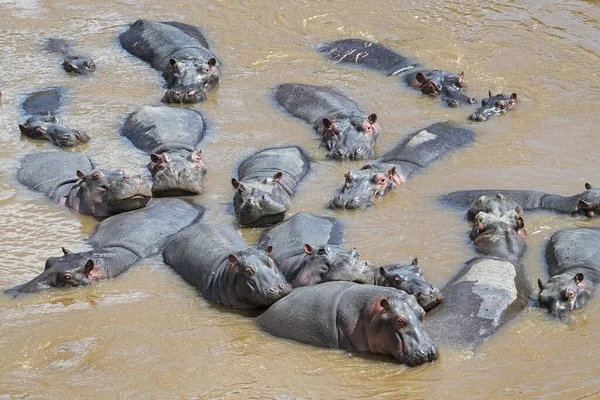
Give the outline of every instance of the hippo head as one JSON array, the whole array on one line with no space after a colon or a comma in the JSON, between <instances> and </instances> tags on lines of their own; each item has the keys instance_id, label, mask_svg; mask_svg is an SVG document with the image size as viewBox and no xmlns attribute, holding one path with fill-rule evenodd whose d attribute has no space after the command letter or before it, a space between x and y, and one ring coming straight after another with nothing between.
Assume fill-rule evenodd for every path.
<instances>
[{"instance_id":1,"label":"hippo head","mask_svg":"<svg viewBox=\"0 0 600 400\"><path fill-rule=\"evenodd\" d=\"M93 280L102 279L102 273L97 266L96 262L91 258L90 252L80 253L73 253L62 247L64 255L60 257L51 257L47 259L44 271L39 275L30 281L24 284L16 286L6 291L8 294L16 295L36 292L54 287L64 288L65 287L73 287L89 285Z\"/></svg>"},{"instance_id":2,"label":"hippo head","mask_svg":"<svg viewBox=\"0 0 600 400\"><path fill-rule=\"evenodd\" d=\"M477 252L481 254L508 259L519 259L527 248L524 239L526 235L524 228L524 219L514 210L510 210L502 215L497 215L483 212L479 212L475 218L470 237Z\"/></svg>"},{"instance_id":3,"label":"hippo head","mask_svg":"<svg viewBox=\"0 0 600 400\"><path fill-rule=\"evenodd\" d=\"M348 209L363 209L372 206L375 198L383 196L391 190L405 181L404 177L396 171L396 167L384 164L375 163L366 165L358 170L352 170L345 174L345 183L337 192L333 199L329 203L329 208Z\"/></svg>"},{"instance_id":4,"label":"hippo head","mask_svg":"<svg viewBox=\"0 0 600 400\"><path fill-rule=\"evenodd\" d=\"M540 291L538 298L539 305L543 308L546 308L551 315L558 318L563 318L567 312L574 310L583 306L592 298L593 292L593 285L584 280L584 274L580 272L565 272L565 273L551 277L549 281L545 284L538 278L538 284ZM573 270L577 270L576 266Z\"/></svg>"},{"instance_id":5,"label":"hippo head","mask_svg":"<svg viewBox=\"0 0 600 400\"><path fill-rule=\"evenodd\" d=\"M378 123L376 114L372 114L367 117L355 116L334 119L324 118L317 128L317 132L321 137L322 143L328 150L327 157L336 160L357 160L370 159L374 157L374 152L372 148L376 141L381 129Z\"/></svg>"},{"instance_id":6,"label":"hippo head","mask_svg":"<svg viewBox=\"0 0 600 400\"><path fill-rule=\"evenodd\" d=\"M482 196L473 202L467 213L467 218L471 221L475 219L476 215L481 212L497 215L502 215L512 210L516 212L517 216L522 216L523 211L521 206L513 201L505 198L505 196L499 193L495 196Z\"/></svg>"},{"instance_id":7,"label":"hippo head","mask_svg":"<svg viewBox=\"0 0 600 400\"><path fill-rule=\"evenodd\" d=\"M87 143L90 139L88 135L65 125L55 116L50 113L47 115L36 115L29 118L24 124L20 124L19 127L22 134L34 139L40 139L49 141L60 147L73 147L83 143Z\"/></svg>"},{"instance_id":8,"label":"hippo head","mask_svg":"<svg viewBox=\"0 0 600 400\"><path fill-rule=\"evenodd\" d=\"M415 296L420 306L426 311L428 311L438 305L443 300L443 296L440 290L429 283L423 277L422 271L418 264L418 259L415 257L410 265L400 264L392 265L385 267L381 267L379 272L382 278L381 286L386 286L394 288Z\"/></svg>"},{"instance_id":9,"label":"hippo head","mask_svg":"<svg viewBox=\"0 0 600 400\"><path fill-rule=\"evenodd\" d=\"M504 94L492 95L491 91L489 91L489 97L481 100L482 106L469 117L470 120L481 122L488 120L489 117L493 115L499 115L507 112L510 110L515 108L517 99L517 94L513 93L509 96Z\"/></svg>"},{"instance_id":10,"label":"hippo head","mask_svg":"<svg viewBox=\"0 0 600 400\"><path fill-rule=\"evenodd\" d=\"M240 300L244 303L261 307L268 307L291 292L291 287L277 267L273 259L268 256L273 247L269 246L264 251L251 248L247 249L235 254L230 254L228 258L228 266L230 274L234 276L233 281L234 290Z\"/></svg>"},{"instance_id":11,"label":"hippo head","mask_svg":"<svg viewBox=\"0 0 600 400\"><path fill-rule=\"evenodd\" d=\"M261 182L241 182L234 178L232 180L233 187L237 190L234 199L234 208L241 225L250 227L265 226L280 222L284 217L286 212L291 206L290 198L279 182L283 176L282 172L277 172L272 178L268 178Z\"/></svg>"},{"instance_id":12,"label":"hippo head","mask_svg":"<svg viewBox=\"0 0 600 400\"><path fill-rule=\"evenodd\" d=\"M184 102L189 103L201 101L205 99L205 92L211 90L218 82L220 73L217 64L217 60L214 58L204 61L197 58L171 58L167 69L163 74L169 89L178 89L174 91L167 91L163 100L166 102ZM176 101L166 101L171 99ZM187 101L179 101L183 99Z\"/></svg>"},{"instance_id":13,"label":"hippo head","mask_svg":"<svg viewBox=\"0 0 600 400\"><path fill-rule=\"evenodd\" d=\"M482 235L493 236L500 232L509 231L518 233L520 237L524 238L526 235L524 228L525 225L524 220L520 213L517 210L511 209L502 214L498 214L481 211L476 215L470 238L474 242L482 237Z\"/></svg>"},{"instance_id":14,"label":"hippo head","mask_svg":"<svg viewBox=\"0 0 600 400\"><path fill-rule=\"evenodd\" d=\"M152 153L150 157L151 160L148 167L152 175L152 193L156 195L195 195L202 194L204 190L204 177L206 173L206 168L202 160L202 150L190 152L182 149L181 151L157 153Z\"/></svg>"},{"instance_id":15,"label":"hippo head","mask_svg":"<svg viewBox=\"0 0 600 400\"><path fill-rule=\"evenodd\" d=\"M63 60L62 66L66 72L71 73L86 75L91 73L95 71L96 67L94 61L89 57L77 55L69 55Z\"/></svg>"},{"instance_id":16,"label":"hippo head","mask_svg":"<svg viewBox=\"0 0 600 400\"><path fill-rule=\"evenodd\" d=\"M417 366L438 359L439 355L436 347L423 327L425 312L419 305L413 296L401 291L394 292L367 306L367 310L363 310L363 315L367 314L366 333L369 350L374 353L390 354L398 361L409 366Z\"/></svg>"},{"instance_id":17,"label":"hippo head","mask_svg":"<svg viewBox=\"0 0 600 400\"><path fill-rule=\"evenodd\" d=\"M314 248L309 244L304 244L304 250L306 256L299 268L296 276L292 281L292 287L308 286L330 281L348 281L360 283L372 283L373 278L372 274L373 266L364 261L360 262L358 253L354 247L349 251L345 252L338 246L328 245L324 245Z\"/></svg>"},{"instance_id":18,"label":"hippo head","mask_svg":"<svg viewBox=\"0 0 600 400\"><path fill-rule=\"evenodd\" d=\"M418 72L415 77L416 81L418 82L417 87L423 94L427 94L432 96L436 96L441 95L442 83L439 79L430 79L422 72Z\"/></svg>"},{"instance_id":19,"label":"hippo head","mask_svg":"<svg viewBox=\"0 0 600 400\"><path fill-rule=\"evenodd\" d=\"M584 215L589 218L600 215L600 190L594 188L588 183L586 183L585 186L586 191L581 194L578 201L576 214Z\"/></svg>"}]
</instances>

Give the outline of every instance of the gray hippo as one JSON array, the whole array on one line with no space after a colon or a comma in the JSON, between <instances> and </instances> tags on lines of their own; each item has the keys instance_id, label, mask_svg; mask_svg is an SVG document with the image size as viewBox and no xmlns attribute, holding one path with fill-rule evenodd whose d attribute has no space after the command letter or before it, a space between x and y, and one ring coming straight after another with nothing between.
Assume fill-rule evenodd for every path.
<instances>
[{"instance_id":1,"label":"gray hippo","mask_svg":"<svg viewBox=\"0 0 600 400\"><path fill-rule=\"evenodd\" d=\"M302 149L296 146L291 147L269 148L258 152L245 159L239 166L237 172L237 178L232 178L232 184L236 192L233 199L234 211L241 225L251 227L259 227L271 225L283 220L286 212L291 206L291 198L295 195L297 186L309 171L310 165L307 155Z\"/></svg>"},{"instance_id":2,"label":"gray hippo","mask_svg":"<svg viewBox=\"0 0 600 400\"><path fill-rule=\"evenodd\" d=\"M62 65L63 69L67 72L83 75L87 75L95 71L96 66L91 57L76 54L71 43L65 39L49 38L45 43L45 50L53 53L57 53L63 56L64 58Z\"/></svg>"},{"instance_id":3,"label":"gray hippo","mask_svg":"<svg viewBox=\"0 0 600 400\"><path fill-rule=\"evenodd\" d=\"M469 145L473 142L475 135L473 131L449 122L439 122L406 136L392 149L376 161L365 165L361 169L349 171L345 176L345 182L338 190L334 197L329 203L329 208L363 209L372 206L376 198L381 197L404 182L413 174L422 171L433 162L452 152Z\"/></svg>"},{"instance_id":4,"label":"gray hippo","mask_svg":"<svg viewBox=\"0 0 600 400\"><path fill-rule=\"evenodd\" d=\"M63 247L63 256L47 258L44 272L29 282L7 290L8 293L15 295L34 292L55 287L63 288L89 285L96 281L112 278L124 272L141 259L160 252L175 233L200 219L204 211L203 207L189 204L179 199L161 199L152 201L146 208L110 217L98 224L88 243L93 250L77 253L71 252Z\"/></svg>"},{"instance_id":5,"label":"gray hippo","mask_svg":"<svg viewBox=\"0 0 600 400\"><path fill-rule=\"evenodd\" d=\"M206 169L202 159L202 151L197 148L205 134L206 124L202 115L194 110L161 106L154 107L146 106L130 114L126 119L120 131L122 135L129 139L138 149L150 154L150 160L148 167L152 175L152 191L155 196L168 195L197 195L203 193Z\"/></svg>"},{"instance_id":6,"label":"gray hippo","mask_svg":"<svg viewBox=\"0 0 600 400\"><path fill-rule=\"evenodd\" d=\"M319 285L296 288L287 296L270 307L256 320L259 326L272 335L315 346L363 352L391 355L399 362L411 366L416 366L438 359L438 350L423 327L425 312L418 304L414 297L403 292L390 288L346 282L329 282Z\"/></svg>"},{"instance_id":7,"label":"gray hippo","mask_svg":"<svg viewBox=\"0 0 600 400\"><path fill-rule=\"evenodd\" d=\"M539 191L525 190L505 190L501 189L483 190L466 190L456 191L445 195L440 199L443 203L458 207L469 206L482 196L491 197L500 194L513 203L518 205L524 210L543 209L568 214L572 216L582 215L590 218L600 214L600 189L595 189L588 183L586 183L584 192L570 196L557 195Z\"/></svg>"},{"instance_id":8,"label":"gray hippo","mask_svg":"<svg viewBox=\"0 0 600 400\"><path fill-rule=\"evenodd\" d=\"M463 89L466 85L463 72L456 74L441 70L430 70L418 69L419 64L398 53L372 42L359 39L344 39L321 46L318 51L325 53L327 58L337 63L360 65L373 70L381 72L389 76L403 76L408 86L425 94L433 96L442 96L443 101L452 108L462 104L473 104L476 100L463 94Z\"/></svg>"},{"instance_id":9,"label":"gray hippo","mask_svg":"<svg viewBox=\"0 0 600 400\"><path fill-rule=\"evenodd\" d=\"M164 261L188 282L197 288L207 300L234 308L253 308L268 307L289 293L292 289L269 254L273 250L269 247L264 250L250 248L241 236L231 228L222 226L206 224L194 224L173 237L163 252Z\"/></svg>"},{"instance_id":10,"label":"gray hippo","mask_svg":"<svg viewBox=\"0 0 600 400\"><path fill-rule=\"evenodd\" d=\"M82 153L50 152L28 154L22 158L17 174L18 181L31 189L44 194L48 197L80 213L100 218L144 207L150 199L151 195L150 189L145 177L140 175L128 176L122 171L97 170L89 158Z\"/></svg>"},{"instance_id":11,"label":"gray hippo","mask_svg":"<svg viewBox=\"0 0 600 400\"><path fill-rule=\"evenodd\" d=\"M492 115L500 115L516 108L517 96L516 92L509 95L502 94L492 95L491 91L489 91L489 97L481 100L482 106L472 114L469 117L470 120L480 122L487 121Z\"/></svg>"},{"instance_id":12,"label":"gray hippo","mask_svg":"<svg viewBox=\"0 0 600 400\"><path fill-rule=\"evenodd\" d=\"M56 114L62 105L61 91L56 88L52 88L32 93L26 98L22 104L22 108L29 116L23 124L19 124L20 133L34 139L46 140L60 147L73 147L83 143L87 143L90 139L87 134L71 128L63 124Z\"/></svg>"},{"instance_id":13,"label":"gray hippo","mask_svg":"<svg viewBox=\"0 0 600 400\"><path fill-rule=\"evenodd\" d=\"M149 63L156 69L163 72L163 76L166 80L168 89L163 98L163 102L174 103L193 103L203 101L206 97L205 92L210 90L218 83L220 62L208 48L207 41L197 27L177 22L158 22L147 20L138 20L130 26L128 30L120 34L119 39L122 46L131 54Z\"/></svg>"},{"instance_id":14,"label":"gray hippo","mask_svg":"<svg viewBox=\"0 0 600 400\"><path fill-rule=\"evenodd\" d=\"M550 278L545 284L538 278L538 284L540 292L538 298L539 305L547 310L553 317L564 318L568 312L583 307L592 297L596 286L600 281L600 236L600 228L574 228L557 231L553 234L546 248L546 260L548 265Z\"/></svg>"},{"instance_id":15,"label":"gray hippo","mask_svg":"<svg viewBox=\"0 0 600 400\"><path fill-rule=\"evenodd\" d=\"M312 125L321 139L323 146L328 150L327 157L337 160L355 160L370 159L374 157L374 146L381 129L378 123L376 114L365 115L358 105L339 91L326 87L292 83L285 83L277 87L275 91L275 100L288 112L296 117L300 118Z\"/></svg>"}]
</instances>

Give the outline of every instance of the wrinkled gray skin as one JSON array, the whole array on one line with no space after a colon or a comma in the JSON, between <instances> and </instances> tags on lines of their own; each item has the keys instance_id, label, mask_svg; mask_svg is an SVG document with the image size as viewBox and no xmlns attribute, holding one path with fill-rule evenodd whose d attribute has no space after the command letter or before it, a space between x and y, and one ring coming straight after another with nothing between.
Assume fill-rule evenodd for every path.
<instances>
[{"instance_id":1,"label":"wrinkled gray skin","mask_svg":"<svg viewBox=\"0 0 600 400\"><path fill-rule=\"evenodd\" d=\"M209 49L205 38L196 27L178 22L158 22L147 20L138 20L119 36L120 42L125 49L133 55L149 63L156 69L163 72L163 76L167 83L168 90L163 98L163 102L188 103L200 102L206 98L205 92L209 91L218 83L220 63Z\"/></svg>"},{"instance_id":2,"label":"wrinkled gray skin","mask_svg":"<svg viewBox=\"0 0 600 400\"><path fill-rule=\"evenodd\" d=\"M378 123L376 113L366 116L356 103L338 91L326 87L292 83L285 83L277 87L275 91L275 100L289 113L311 124L321 138L322 145L328 150L327 157L337 160L355 160L370 159L374 157L374 146L381 129Z\"/></svg>"},{"instance_id":3,"label":"wrinkled gray skin","mask_svg":"<svg viewBox=\"0 0 600 400\"><path fill-rule=\"evenodd\" d=\"M51 52L61 54L64 58L62 65L63 69L67 72L76 74L87 75L95 71L96 66L91 57L74 54L73 48L70 42L64 39L49 38L45 43L45 50Z\"/></svg>"},{"instance_id":4,"label":"wrinkled gray skin","mask_svg":"<svg viewBox=\"0 0 600 400\"><path fill-rule=\"evenodd\" d=\"M473 142L475 135L473 131L449 122L440 122L408 135L404 138L392 149L379 159L362 167L361 169L349 171L345 176L345 182L337 192L329 204L329 208L363 209L372 206L376 198L381 197L404 182L413 174L422 171L435 161L454 151L467 146Z\"/></svg>"},{"instance_id":5,"label":"wrinkled gray skin","mask_svg":"<svg viewBox=\"0 0 600 400\"><path fill-rule=\"evenodd\" d=\"M238 177L232 179L232 186L237 190L233 200L234 210L240 225L251 227L257 227L268 226L283 220L285 213L291 206L291 198L295 195L297 186L306 175L310 168L309 160L305 152L300 147L292 146L291 147L271 148L259 151L244 160L240 165L237 172Z\"/></svg>"},{"instance_id":6,"label":"wrinkled gray skin","mask_svg":"<svg viewBox=\"0 0 600 400\"><path fill-rule=\"evenodd\" d=\"M514 201L506 198L503 194L499 193L494 196L481 196L474 201L467 212L467 217L469 221L474 221L476 216L480 212L489 213L500 216L512 210L520 217L522 217L523 211L522 207Z\"/></svg>"},{"instance_id":7,"label":"wrinkled gray skin","mask_svg":"<svg viewBox=\"0 0 600 400\"><path fill-rule=\"evenodd\" d=\"M436 347L425 330L422 323L425 312L418 304L413 296L394 289L371 285L363 285L347 282L328 282L318 285L294 289L291 294L274 304L257 319L258 325L272 335L316 346L362 352L392 355L398 362L411 366L417 366L437 359L439 355Z\"/></svg>"},{"instance_id":8,"label":"wrinkled gray skin","mask_svg":"<svg viewBox=\"0 0 600 400\"><path fill-rule=\"evenodd\" d=\"M53 88L33 93L28 96L22 104L22 107L27 114L31 115L23 124L19 124L19 129L22 134L34 139L46 140L51 142L60 147L73 147L81 144L86 143L90 140L89 136L84 133L64 125L56 115L62 104L61 94L59 89Z\"/></svg>"},{"instance_id":9,"label":"wrinkled gray skin","mask_svg":"<svg viewBox=\"0 0 600 400\"><path fill-rule=\"evenodd\" d=\"M516 107L517 97L517 93L512 93L511 96L503 94L492 95L491 90L489 93L489 97L481 100L482 106L471 115L469 117L470 120L480 122L488 120L491 116L503 114Z\"/></svg>"},{"instance_id":10,"label":"wrinkled gray skin","mask_svg":"<svg viewBox=\"0 0 600 400\"><path fill-rule=\"evenodd\" d=\"M525 190L505 190L501 189L485 190L468 190L452 192L443 196L441 200L445 203L454 206L462 207L469 206L481 196L492 197L498 194L502 194L506 199L518 205L524 210L543 209L568 214L572 216L582 215L589 218L600 215L600 189L594 189L589 183L586 183L584 192L571 196L563 196L539 191Z\"/></svg>"},{"instance_id":11,"label":"wrinkled gray skin","mask_svg":"<svg viewBox=\"0 0 600 400\"><path fill-rule=\"evenodd\" d=\"M202 114L194 110L161 106L152 107L147 105L132 113L127 117L121 130L121 134L126 137L138 148L150 154L150 161L148 168L152 175L152 191L155 196L178 195L197 195L204 193L204 184L206 172L206 168L202 160L202 150L196 150L204 136L206 125Z\"/></svg>"},{"instance_id":12,"label":"wrinkled gray skin","mask_svg":"<svg viewBox=\"0 0 600 400\"><path fill-rule=\"evenodd\" d=\"M54 287L63 288L89 285L96 281L112 278L124 272L141 259L160 252L172 236L185 227L200 219L204 211L203 207L196 205L190 205L179 199L166 199L162 200L153 200L146 208L110 217L99 224L88 242L92 250L75 254L63 248L63 256L47 258L44 272L29 282L6 290L12 295L36 292Z\"/></svg>"},{"instance_id":13,"label":"wrinkled gray skin","mask_svg":"<svg viewBox=\"0 0 600 400\"><path fill-rule=\"evenodd\" d=\"M600 228L575 228L556 231L552 236L546 248L546 259L548 266L550 278L545 284L538 278L538 284L540 292L538 298L539 305L547 310L553 316L559 318L565 318L568 312L583 307L593 296L596 286L600 281L600 249L598 245L600 241Z\"/></svg>"},{"instance_id":14,"label":"wrinkled gray skin","mask_svg":"<svg viewBox=\"0 0 600 400\"><path fill-rule=\"evenodd\" d=\"M25 155L17 172L18 181L33 190L43 193L48 197L81 213L101 218L122 212L144 207L151 197L150 188L145 178L139 175L129 177L120 171L97 170L89 158L81 153L50 152Z\"/></svg>"},{"instance_id":15,"label":"wrinkled gray skin","mask_svg":"<svg viewBox=\"0 0 600 400\"><path fill-rule=\"evenodd\" d=\"M173 238L163 252L165 263L171 267L188 282L197 288L206 299L216 303L235 308L253 308L268 307L291 292L291 287L277 267L275 262L269 256L271 249L260 250L248 247L243 238L231 228L217 225L203 224L195 224L182 231Z\"/></svg>"}]
</instances>

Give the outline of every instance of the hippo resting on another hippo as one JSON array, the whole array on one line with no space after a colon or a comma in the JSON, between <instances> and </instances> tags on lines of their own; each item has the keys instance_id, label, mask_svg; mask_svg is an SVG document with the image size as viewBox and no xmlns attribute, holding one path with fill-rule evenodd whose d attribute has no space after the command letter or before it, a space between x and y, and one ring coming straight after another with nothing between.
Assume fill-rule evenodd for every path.
<instances>
[{"instance_id":1,"label":"hippo resting on another hippo","mask_svg":"<svg viewBox=\"0 0 600 400\"><path fill-rule=\"evenodd\" d=\"M84 56L75 54L71 43L64 39L49 38L45 43L45 50L51 52L61 54L64 58L62 65L63 69L67 72L76 74L87 75L95 71L96 66L93 60L88 56Z\"/></svg>"},{"instance_id":2,"label":"hippo resting on another hippo","mask_svg":"<svg viewBox=\"0 0 600 400\"><path fill-rule=\"evenodd\" d=\"M286 83L277 87L275 91L275 99L283 108L296 117L300 118L312 125L321 138L322 144L328 150L327 157L337 160L355 160L370 159L374 157L374 146L381 129L377 121L377 114L366 116L357 104L338 91L325 87L293 83Z\"/></svg>"},{"instance_id":3,"label":"hippo resting on another hippo","mask_svg":"<svg viewBox=\"0 0 600 400\"><path fill-rule=\"evenodd\" d=\"M540 306L547 309L551 315L560 318L564 317L567 312L583 307L592 297L596 286L600 281L600 228L576 228L556 231L552 236L546 248L546 259L549 269L550 278L544 285L540 279L538 283L540 291L538 299Z\"/></svg>"},{"instance_id":4,"label":"hippo resting on another hippo","mask_svg":"<svg viewBox=\"0 0 600 400\"><path fill-rule=\"evenodd\" d=\"M50 152L25 155L17 172L17 178L19 182L36 191L41 192L52 199L80 213L100 218L144 207L148 202L151 196L151 192L145 177L138 175L129 177L122 171L97 170L89 158L82 153Z\"/></svg>"},{"instance_id":5,"label":"hippo resting on another hippo","mask_svg":"<svg viewBox=\"0 0 600 400\"><path fill-rule=\"evenodd\" d=\"M194 103L202 101L206 98L206 91L210 90L218 83L220 63L209 49L206 40L197 27L178 22L158 22L147 20L138 20L130 26L128 30L120 34L119 38L122 45L129 53L149 63L156 69L162 71L167 84L168 89L163 98L164 103Z\"/></svg>"},{"instance_id":6,"label":"hippo resting on another hippo","mask_svg":"<svg viewBox=\"0 0 600 400\"><path fill-rule=\"evenodd\" d=\"M291 206L291 197L295 195L297 185L306 175L310 168L308 157L302 149L295 146L290 147L272 148L259 151L243 161L238 168L237 178L232 178L232 185L237 190L233 200L235 213L241 225L251 227L259 227L271 225L283 220L286 212Z\"/></svg>"},{"instance_id":7,"label":"hippo resting on another hippo","mask_svg":"<svg viewBox=\"0 0 600 400\"><path fill-rule=\"evenodd\" d=\"M319 51L325 53L328 58L338 63L348 63L362 65L370 69L382 72L388 76L405 75L405 80L408 86L425 94L433 96L440 96L449 106L454 107L463 104L473 104L476 100L461 93L466 85L463 72L457 75L446 71L438 70L417 70L418 64L403 56L378 44L360 39L345 39L330 43L321 47Z\"/></svg>"},{"instance_id":8,"label":"hippo resting on another hippo","mask_svg":"<svg viewBox=\"0 0 600 400\"><path fill-rule=\"evenodd\" d=\"M29 282L6 291L12 294L30 293L54 287L71 287L87 285L99 280L112 278L124 272L141 259L160 252L164 247L172 235L201 218L204 211L203 207L189 204L179 199L166 199L162 200L153 200L148 207L108 218L99 224L88 242L92 250L79 253L73 253L63 248L64 256L47 258L44 272Z\"/></svg>"},{"instance_id":9,"label":"hippo resting on another hippo","mask_svg":"<svg viewBox=\"0 0 600 400\"><path fill-rule=\"evenodd\" d=\"M292 283L292 287L308 286L330 281L346 281L384 286L390 286L414 295L420 304L426 311L438 304L441 300L441 295L438 289L425 281L415 259L411 265L398 264L380 268L359 259L359 255L355 248L344 252L341 247L343 230L340 222L335 218L315 216L301 212L289 219L267 230L260 239L257 247L263 249L270 246L274 249L270 254L287 280Z\"/></svg>"},{"instance_id":10,"label":"hippo resting on another hippo","mask_svg":"<svg viewBox=\"0 0 600 400\"><path fill-rule=\"evenodd\" d=\"M345 182L328 205L332 208L363 209L372 206L375 199L384 195L407 180L412 174L422 171L433 162L452 152L469 145L473 142L475 135L473 131L449 122L440 122L429 126L405 137L391 150L377 160L364 166L360 169L349 171L345 176Z\"/></svg>"},{"instance_id":11,"label":"hippo resting on another hippo","mask_svg":"<svg viewBox=\"0 0 600 400\"><path fill-rule=\"evenodd\" d=\"M345 282L328 282L320 285L297 288L290 294L270 307L257 320L258 326L273 335L316 346L362 352L392 355L398 362L411 366L416 366L438 359L438 350L423 327L425 312L418 304L414 297L398 290L383 287Z\"/></svg>"},{"instance_id":12,"label":"hippo resting on another hippo","mask_svg":"<svg viewBox=\"0 0 600 400\"><path fill-rule=\"evenodd\" d=\"M129 139L137 148L150 154L150 161L148 168L152 175L152 191L154 195L194 195L203 193L206 169L202 160L202 150L196 150L204 135L206 126L203 116L198 112L194 110L161 106L155 107L145 106L129 115L121 129L121 134Z\"/></svg>"},{"instance_id":13,"label":"hippo resting on another hippo","mask_svg":"<svg viewBox=\"0 0 600 400\"><path fill-rule=\"evenodd\" d=\"M442 201L449 204L462 207L470 205L482 196L492 197L497 194L501 194L509 201L520 206L524 210L540 209L556 211L556 212L569 214L573 216L580 215L589 217L593 217L600 214L600 190L594 188L588 183L586 183L584 192L571 196L563 196L539 191L525 190L505 190L501 189L487 190L471 190L457 191L447 194L442 197Z\"/></svg>"},{"instance_id":14,"label":"hippo resting on another hippo","mask_svg":"<svg viewBox=\"0 0 600 400\"><path fill-rule=\"evenodd\" d=\"M34 139L40 139L49 141L60 147L73 147L83 143L87 143L90 139L89 136L84 133L64 125L56 115L62 104L61 94L59 89L53 88L34 93L28 96L22 104L22 108L30 116L24 124L19 124L19 128L22 134Z\"/></svg>"},{"instance_id":15,"label":"hippo resting on another hippo","mask_svg":"<svg viewBox=\"0 0 600 400\"><path fill-rule=\"evenodd\" d=\"M291 287L268 254L273 250L269 247L264 250L250 248L241 236L231 228L222 226L206 224L195 224L182 231L172 239L163 252L165 263L171 267L187 281L196 287L205 298L216 303L235 308L249 308L268 307L289 293Z\"/></svg>"}]
</instances>

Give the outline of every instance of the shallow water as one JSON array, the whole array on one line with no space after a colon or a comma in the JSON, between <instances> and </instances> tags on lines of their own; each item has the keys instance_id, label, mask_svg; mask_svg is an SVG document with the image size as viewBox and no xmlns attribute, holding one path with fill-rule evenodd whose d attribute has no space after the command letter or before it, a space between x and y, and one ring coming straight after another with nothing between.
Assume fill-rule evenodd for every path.
<instances>
[{"instance_id":1,"label":"shallow water","mask_svg":"<svg viewBox=\"0 0 600 400\"><path fill-rule=\"evenodd\" d=\"M346 226L346 244L357 246L363 258L382 264L411 260L416 254L429 281L442 287L473 255L463 211L442 207L435 199L442 193L465 188L537 189L568 195L581 192L585 182L599 185L597 159L600 106L600 2L571 0L503 2L389 1L358 2L232 1L179 2L0 0L0 88L3 94L0 115L0 288L27 281L42 271L46 257L59 255L61 246L83 251L97 221L70 212L16 183L14 172L22 155L52 149L52 145L21 138L17 124L25 118L19 107L26 94L44 87L62 86L67 94L62 116L66 123L87 132L93 139L82 148L99 166L144 172L147 157L116 133L126 115L140 106L157 104L164 91L161 75L120 48L116 36L137 18L180 21L200 26L224 65L220 86L197 108L207 117L211 128L202 146L208 171L207 192L196 200L209 209L203 221L233 224L230 178L242 157L267 146L299 144L311 155L312 170L300 187L290 212L307 211L340 217ZM597 300L574 314L571 324L556 323L538 309L528 309L473 352L442 347L439 362L410 369L382 358L309 347L273 338L259 331L253 319L208 303L155 256L141 263L119 278L75 290L55 291L14 299L0 295L0 398L341 398L590 398L599 396L600 311ZM325 205L347 170L363 163L327 161L310 126L275 107L271 97L274 86L287 81L334 86L356 100L366 112L377 112L383 131L376 149L380 155L406 134L440 120L460 121L477 132L476 144L435 164L365 212L327 211ZM313 48L322 43L351 36L372 40L420 61L426 67L466 72L469 93L479 99L488 92L519 93L518 109L481 125L465 120L474 107L451 109L376 72L339 66L322 58ZM556 229L580 226L600 226L599 222L546 213L526 213L528 251L523 260L533 287L538 277L547 278L542 248ZM60 56L43 52L42 43L46 37L71 38L82 53L91 53L98 67L95 76L88 78L67 76L60 67ZM261 230L243 230L245 239L255 243Z\"/></svg>"}]
</instances>

